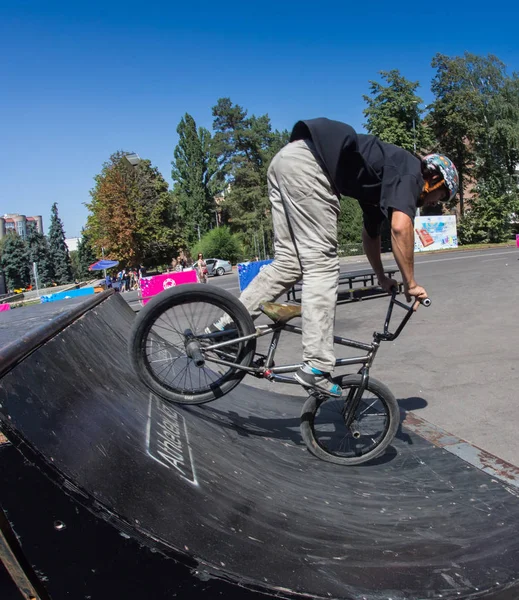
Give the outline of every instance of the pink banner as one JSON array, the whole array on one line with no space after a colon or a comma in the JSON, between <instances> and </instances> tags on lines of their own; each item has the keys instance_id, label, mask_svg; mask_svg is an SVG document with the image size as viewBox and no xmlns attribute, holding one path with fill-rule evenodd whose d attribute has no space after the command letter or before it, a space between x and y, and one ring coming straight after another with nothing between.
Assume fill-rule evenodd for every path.
<instances>
[{"instance_id":1,"label":"pink banner","mask_svg":"<svg viewBox=\"0 0 519 600\"><path fill-rule=\"evenodd\" d=\"M197 283L198 281L197 275L195 270L166 273L150 277L145 277L140 280L141 295L143 304L146 304L152 297L161 292L174 286L189 283Z\"/></svg>"},{"instance_id":2,"label":"pink banner","mask_svg":"<svg viewBox=\"0 0 519 600\"><path fill-rule=\"evenodd\" d=\"M0 304L0 312L10 310L10 308L11 308L9 304Z\"/></svg>"}]
</instances>

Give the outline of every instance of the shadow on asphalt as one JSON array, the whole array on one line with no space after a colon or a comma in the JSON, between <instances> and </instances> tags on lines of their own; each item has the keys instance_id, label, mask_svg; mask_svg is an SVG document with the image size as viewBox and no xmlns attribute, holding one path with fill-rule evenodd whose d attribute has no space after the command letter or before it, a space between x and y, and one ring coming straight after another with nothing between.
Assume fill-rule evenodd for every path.
<instances>
[{"instance_id":1,"label":"shadow on asphalt","mask_svg":"<svg viewBox=\"0 0 519 600\"><path fill-rule=\"evenodd\" d=\"M398 403L402 411L409 411L422 409L428 406L428 402L424 398L418 397L411 397L398 399Z\"/></svg>"}]
</instances>

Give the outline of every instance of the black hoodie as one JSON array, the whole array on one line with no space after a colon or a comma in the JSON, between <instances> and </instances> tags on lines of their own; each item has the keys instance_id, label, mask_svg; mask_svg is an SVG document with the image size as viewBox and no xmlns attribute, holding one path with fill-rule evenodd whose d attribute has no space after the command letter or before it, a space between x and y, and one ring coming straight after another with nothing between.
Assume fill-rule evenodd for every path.
<instances>
[{"instance_id":1,"label":"black hoodie","mask_svg":"<svg viewBox=\"0 0 519 600\"><path fill-rule=\"evenodd\" d=\"M380 230L380 224L385 217L389 217L393 208L406 214L413 220L416 213L417 202L423 189L424 182L422 177L420 160L409 152L394 145L383 142L371 135L357 134L352 127L344 123L323 118L319 118L297 122L293 129L290 140L311 139L327 174L337 194L352 197L358 200L364 213L364 224L370 236L376 237Z\"/></svg>"}]
</instances>

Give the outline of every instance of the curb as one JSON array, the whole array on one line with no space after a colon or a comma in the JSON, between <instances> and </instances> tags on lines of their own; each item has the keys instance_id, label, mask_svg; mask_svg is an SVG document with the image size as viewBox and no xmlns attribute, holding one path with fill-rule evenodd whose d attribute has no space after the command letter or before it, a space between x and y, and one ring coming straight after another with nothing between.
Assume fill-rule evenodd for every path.
<instances>
[{"instance_id":1,"label":"curb","mask_svg":"<svg viewBox=\"0 0 519 600\"><path fill-rule=\"evenodd\" d=\"M435 446L447 451L478 469L516 489L512 493L519 495L519 468L512 464L478 447L463 439L451 434L411 412L407 412L402 426L430 442Z\"/></svg>"}]
</instances>

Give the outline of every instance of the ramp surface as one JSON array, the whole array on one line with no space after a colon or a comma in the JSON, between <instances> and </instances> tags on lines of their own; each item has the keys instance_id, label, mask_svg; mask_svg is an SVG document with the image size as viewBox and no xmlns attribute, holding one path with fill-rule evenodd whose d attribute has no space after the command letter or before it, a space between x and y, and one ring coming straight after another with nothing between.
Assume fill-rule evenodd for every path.
<instances>
[{"instance_id":1,"label":"ramp surface","mask_svg":"<svg viewBox=\"0 0 519 600\"><path fill-rule=\"evenodd\" d=\"M231 394L211 404L190 409L165 404L137 381L129 366L125 343L135 314L118 295L107 297L7 372L0 383L1 426L9 438L16 441L33 462L42 462L66 494L73 489L86 507L95 505L115 527L140 539L145 545L197 566L192 577L225 579L267 594L327 598L368 599L489 598L510 599L519 597L519 501L516 490L403 428L387 454L371 464L346 469L317 460L306 451L299 433L300 398L269 394L242 384Z\"/></svg>"}]
</instances>

